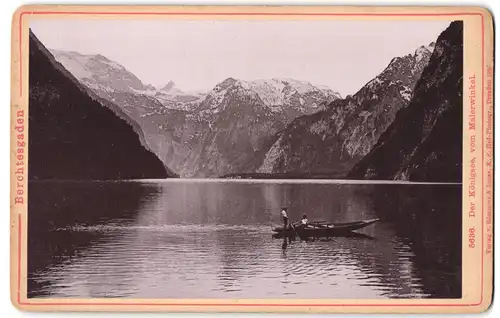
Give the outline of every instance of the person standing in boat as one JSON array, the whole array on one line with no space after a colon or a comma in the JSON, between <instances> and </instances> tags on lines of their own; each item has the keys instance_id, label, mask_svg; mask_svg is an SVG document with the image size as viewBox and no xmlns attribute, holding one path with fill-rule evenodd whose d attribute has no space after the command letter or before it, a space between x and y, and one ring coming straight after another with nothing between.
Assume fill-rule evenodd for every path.
<instances>
[{"instance_id":1,"label":"person standing in boat","mask_svg":"<svg viewBox=\"0 0 500 318\"><path fill-rule=\"evenodd\" d=\"M281 211L281 215L283 222L283 227L285 230L288 226L289 219L288 218L287 209L286 207L282 207Z\"/></svg>"}]
</instances>

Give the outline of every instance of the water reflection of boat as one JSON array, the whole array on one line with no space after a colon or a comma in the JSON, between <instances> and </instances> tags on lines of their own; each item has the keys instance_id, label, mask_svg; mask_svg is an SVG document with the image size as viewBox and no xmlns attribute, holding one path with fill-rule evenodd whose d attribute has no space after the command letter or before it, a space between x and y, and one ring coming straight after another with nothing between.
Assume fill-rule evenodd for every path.
<instances>
[{"instance_id":1,"label":"water reflection of boat","mask_svg":"<svg viewBox=\"0 0 500 318\"><path fill-rule=\"evenodd\" d=\"M279 227L273 228L273 238L295 237L297 236L302 239L325 237L347 236L359 234L353 231L363 228L380 220L377 218L375 219L365 220L361 221L344 223L330 223L322 221L310 222L305 226L290 226L287 228Z\"/></svg>"}]
</instances>

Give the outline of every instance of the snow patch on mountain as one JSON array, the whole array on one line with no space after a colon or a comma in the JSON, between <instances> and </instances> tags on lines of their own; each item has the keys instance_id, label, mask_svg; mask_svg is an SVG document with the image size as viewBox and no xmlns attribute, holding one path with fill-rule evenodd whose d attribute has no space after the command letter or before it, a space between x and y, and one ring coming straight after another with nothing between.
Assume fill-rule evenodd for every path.
<instances>
[{"instance_id":1,"label":"snow patch on mountain","mask_svg":"<svg viewBox=\"0 0 500 318\"><path fill-rule=\"evenodd\" d=\"M433 51L435 47L435 43L433 41L432 43L426 46L423 45L416 49L415 53L414 54L417 63L421 61L423 59L429 56Z\"/></svg>"},{"instance_id":2,"label":"snow patch on mountain","mask_svg":"<svg viewBox=\"0 0 500 318\"><path fill-rule=\"evenodd\" d=\"M278 81L286 85L291 87L300 94L305 94L312 91L317 90L319 89L311 85L311 83L303 81L296 80L289 78L275 78L272 80L277 81Z\"/></svg>"},{"instance_id":3,"label":"snow patch on mountain","mask_svg":"<svg viewBox=\"0 0 500 318\"><path fill-rule=\"evenodd\" d=\"M324 86L319 88L306 81L301 81L288 78L283 78L261 79L248 81L229 78L215 86L213 90L208 93L203 103L203 110L211 110L215 113L221 111L220 107L224 107L223 102L229 92L239 94L244 94L251 95L256 94L253 98L259 98L267 109L275 113L282 112L286 110L294 110L303 113L310 113L318 110L322 104L325 104L334 100L340 98L340 94L335 92L329 88Z\"/></svg>"},{"instance_id":4,"label":"snow patch on mountain","mask_svg":"<svg viewBox=\"0 0 500 318\"><path fill-rule=\"evenodd\" d=\"M273 106L280 105L284 104L284 97L282 91L285 86L284 84L273 80L265 80L247 81L243 81L239 80L236 84L244 88L245 89L253 91L258 94L258 95L265 104L269 106Z\"/></svg>"},{"instance_id":5,"label":"snow patch on mountain","mask_svg":"<svg viewBox=\"0 0 500 318\"><path fill-rule=\"evenodd\" d=\"M67 52L55 50L49 50L53 55L59 63L60 63L71 73L78 79L87 78L92 78L92 72L85 66L88 62L90 58L87 56L80 54L76 52Z\"/></svg>"},{"instance_id":6,"label":"snow patch on mountain","mask_svg":"<svg viewBox=\"0 0 500 318\"><path fill-rule=\"evenodd\" d=\"M125 67L118 63L110 60L101 55L96 55L95 58L100 59L101 62L111 67L112 68L121 70L125 70Z\"/></svg>"},{"instance_id":7,"label":"snow patch on mountain","mask_svg":"<svg viewBox=\"0 0 500 318\"><path fill-rule=\"evenodd\" d=\"M97 90L103 91L107 93L111 93L115 92L115 90L109 86L103 85L89 78L83 78L81 81L81 82L94 91Z\"/></svg>"}]
</instances>

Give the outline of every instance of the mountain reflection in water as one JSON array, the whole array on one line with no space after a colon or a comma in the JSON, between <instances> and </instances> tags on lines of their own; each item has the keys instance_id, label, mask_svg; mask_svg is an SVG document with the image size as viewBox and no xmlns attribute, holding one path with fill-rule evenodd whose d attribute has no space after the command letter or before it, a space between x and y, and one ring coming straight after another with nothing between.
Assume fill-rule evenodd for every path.
<instances>
[{"instance_id":1,"label":"mountain reflection in water","mask_svg":"<svg viewBox=\"0 0 500 318\"><path fill-rule=\"evenodd\" d=\"M33 182L29 184L29 210L28 283L29 297L75 297L194 298L422 298L461 298L461 186L456 185L296 183L194 182L180 181L144 182ZM279 207L288 205L290 220L298 220L305 212L310 220L345 222L380 217L381 221L359 231L360 235L305 242L298 239L290 242L272 238L271 226L280 224Z\"/></svg>"}]
</instances>

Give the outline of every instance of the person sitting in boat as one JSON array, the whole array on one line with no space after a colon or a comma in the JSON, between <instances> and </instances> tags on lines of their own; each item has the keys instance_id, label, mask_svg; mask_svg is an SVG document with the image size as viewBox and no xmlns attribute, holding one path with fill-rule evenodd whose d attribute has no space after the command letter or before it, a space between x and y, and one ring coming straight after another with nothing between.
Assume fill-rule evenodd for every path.
<instances>
[{"instance_id":1,"label":"person sitting in boat","mask_svg":"<svg viewBox=\"0 0 500 318\"><path fill-rule=\"evenodd\" d=\"M308 220L306 215L304 214L302 217L301 221L300 222L301 225L306 226L308 224Z\"/></svg>"},{"instance_id":2,"label":"person sitting in boat","mask_svg":"<svg viewBox=\"0 0 500 318\"><path fill-rule=\"evenodd\" d=\"M283 207L281 211L281 215L283 222L283 227L285 230L288 226L288 221L287 208L285 207Z\"/></svg>"},{"instance_id":3,"label":"person sitting in boat","mask_svg":"<svg viewBox=\"0 0 500 318\"><path fill-rule=\"evenodd\" d=\"M308 224L308 220L306 215L304 214L302 217L302 219L291 224L292 226L302 228L307 227Z\"/></svg>"}]
</instances>

